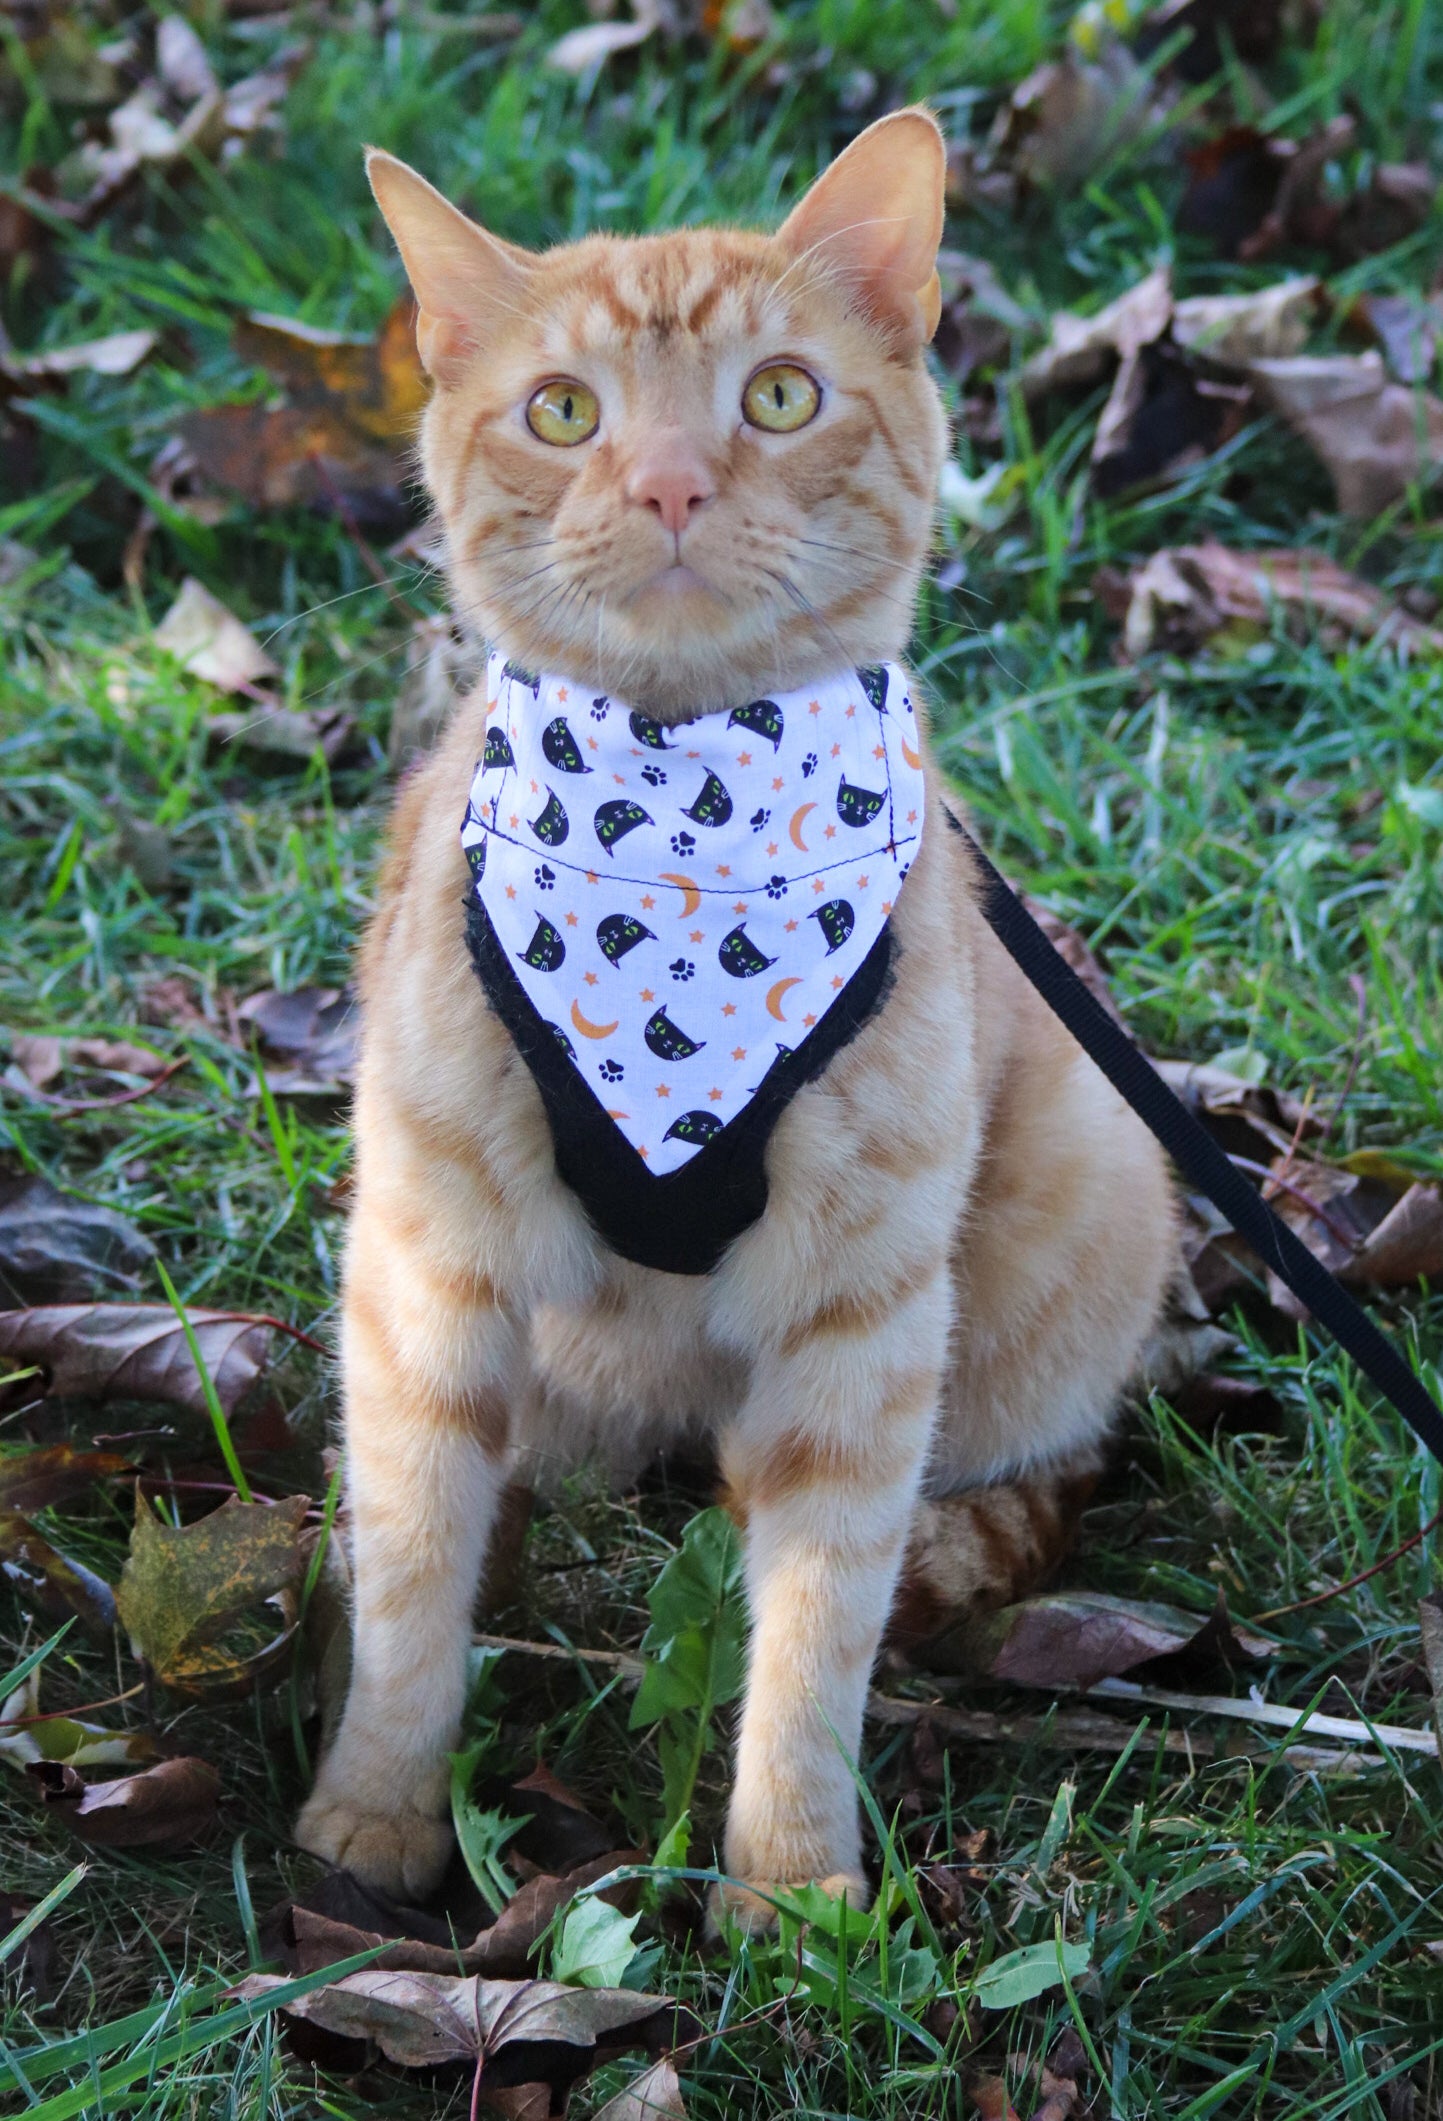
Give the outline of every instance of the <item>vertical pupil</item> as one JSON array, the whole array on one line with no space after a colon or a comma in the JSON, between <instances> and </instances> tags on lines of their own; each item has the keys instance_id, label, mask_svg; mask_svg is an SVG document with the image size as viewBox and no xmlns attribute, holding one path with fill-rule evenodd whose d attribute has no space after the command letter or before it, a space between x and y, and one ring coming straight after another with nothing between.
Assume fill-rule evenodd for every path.
<instances>
[{"instance_id":1,"label":"vertical pupil","mask_svg":"<svg viewBox=\"0 0 1443 2121\"><path fill-rule=\"evenodd\" d=\"M775 403L778 410L785 409L785 392L779 380L773 386Z\"/></svg>"},{"instance_id":2,"label":"vertical pupil","mask_svg":"<svg viewBox=\"0 0 1443 2121\"><path fill-rule=\"evenodd\" d=\"M573 399L569 392L564 399L562 409L562 417L568 423L573 419Z\"/></svg>"}]
</instances>

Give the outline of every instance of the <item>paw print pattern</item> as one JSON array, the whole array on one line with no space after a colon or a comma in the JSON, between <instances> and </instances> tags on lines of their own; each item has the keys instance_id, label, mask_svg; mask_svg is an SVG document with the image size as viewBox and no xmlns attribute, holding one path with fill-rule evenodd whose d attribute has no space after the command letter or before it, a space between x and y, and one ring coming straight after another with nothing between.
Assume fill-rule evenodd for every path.
<instances>
[{"instance_id":1,"label":"paw print pattern","mask_svg":"<svg viewBox=\"0 0 1443 2121\"><path fill-rule=\"evenodd\" d=\"M598 696L592 700L590 711L591 718L598 722L605 720L609 706L609 698L605 696Z\"/></svg>"},{"instance_id":2,"label":"paw print pattern","mask_svg":"<svg viewBox=\"0 0 1443 2121\"><path fill-rule=\"evenodd\" d=\"M670 964L669 969L674 980L684 983L692 979L695 972L695 962L683 958L679 958Z\"/></svg>"},{"instance_id":3,"label":"paw print pattern","mask_svg":"<svg viewBox=\"0 0 1443 2121\"><path fill-rule=\"evenodd\" d=\"M776 901L786 895L788 888L786 878L774 874L769 880L766 886L766 895Z\"/></svg>"},{"instance_id":4,"label":"paw print pattern","mask_svg":"<svg viewBox=\"0 0 1443 2121\"><path fill-rule=\"evenodd\" d=\"M771 813L769 809L759 808L751 817L749 821L750 827L754 832L759 832L765 828L770 819Z\"/></svg>"},{"instance_id":5,"label":"paw print pattern","mask_svg":"<svg viewBox=\"0 0 1443 2121\"><path fill-rule=\"evenodd\" d=\"M804 759L802 765L802 771L804 778L810 778L817 768L819 762L817 753L809 753Z\"/></svg>"},{"instance_id":6,"label":"paw print pattern","mask_svg":"<svg viewBox=\"0 0 1443 2121\"><path fill-rule=\"evenodd\" d=\"M624 1078L625 1071L622 1063L608 1056L599 1065L598 1072L602 1079L611 1084L619 1082Z\"/></svg>"},{"instance_id":7,"label":"paw print pattern","mask_svg":"<svg viewBox=\"0 0 1443 2121\"><path fill-rule=\"evenodd\" d=\"M664 770L652 763L641 767L641 778L649 785L653 787L659 787L665 785L667 776Z\"/></svg>"},{"instance_id":8,"label":"paw print pattern","mask_svg":"<svg viewBox=\"0 0 1443 2121\"><path fill-rule=\"evenodd\" d=\"M694 851L696 845L695 836L685 831L681 831L671 836L670 842L673 853L683 857Z\"/></svg>"},{"instance_id":9,"label":"paw print pattern","mask_svg":"<svg viewBox=\"0 0 1443 2121\"><path fill-rule=\"evenodd\" d=\"M534 880L537 888L542 891L551 891L555 884L555 872L547 865L543 863L534 869Z\"/></svg>"}]
</instances>

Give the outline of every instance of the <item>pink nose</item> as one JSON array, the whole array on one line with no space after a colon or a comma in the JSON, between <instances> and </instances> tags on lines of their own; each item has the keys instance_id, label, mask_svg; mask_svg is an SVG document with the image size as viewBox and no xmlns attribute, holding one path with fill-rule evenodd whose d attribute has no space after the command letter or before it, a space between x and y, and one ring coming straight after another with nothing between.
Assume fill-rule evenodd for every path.
<instances>
[{"instance_id":1,"label":"pink nose","mask_svg":"<svg viewBox=\"0 0 1443 2121\"><path fill-rule=\"evenodd\" d=\"M664 528L675 537L687 528L693 513L714 497L715 487L705 464L689 441L679 431L657 435L631 468L625 489L629 501L654 510Z\"/></svg>"}]
</instances>

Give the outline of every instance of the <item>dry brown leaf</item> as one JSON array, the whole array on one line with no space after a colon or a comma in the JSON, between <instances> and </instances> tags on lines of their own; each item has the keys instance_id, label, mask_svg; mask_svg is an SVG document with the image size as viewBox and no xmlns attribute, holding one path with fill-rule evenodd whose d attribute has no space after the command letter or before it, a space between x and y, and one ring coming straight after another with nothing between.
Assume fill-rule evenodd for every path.
<instances>
[{"instance_id":1,"label":"dry brown leaf","mask_svg":"<svg viewBox=\"0 0 1443 2121\"><path fill-rule=\"evenodd\" d=\"M1348 313L1347 321L1360 327L1376 339L1389 369L1399 381L1410 384L1427 382L1433 372L1443 328L1443 300L1365 293L1358 298Z\"/></svg>"},{"instance_id":2,"label":"dry brown leaf","mask_svg":"<svg viewBox=\"0 0 1443 2121\"><path fill-rule=\"evenodd\" d=\"M1269 256L1285 244L1336 248L1342 219L1341 206L1324 193L1324 180L1328 167L1352 148L1357 134L1354 119L1343 115L1301 143L1278 135L1265 135L1252 126L1233 126L1186 154L1190 178L1177 217L1179 229L1210 238L1220 255L1254 260Z\"/></svg>"},{"instance_id":3,"label":"dry brown leaf","mask_svg":"<svg viewBox=\"0 0 1443 2121\"><path fill-rule=\"evenodd\" d=\"M1443 1278L1443 1188L1436 1183L1413 1183L1363 1240L1348 1266L1348 1280L1376 1287L1403 1286L1425 1277L1434 1283Z\"/></svg>"},{"instance_id":4,"label":"dry brown leaf","mask_svg":"<svg viewBox=\"0 0 1443 2121\"><path fill-rule=\"evenodd\" d=\"M39 1365L47 1372L49 1394L97 1400L120 1398L163 1401L205 1414L206 1399L179 1320L169 1304L46 1304L0 1314L0 1358ZM254 1382L266 1357L272 1326L249 1315L193 1310L187 1313L217 1393L227 1413L232 1412Z\"/></svg>"},{"instance_id":5,"label":"dry brown leaf","mask_svg":"<svg viewBox=\"0 0 1443 2121\"><path fill-rule=\"evenodd\" d=\"M1024 183L1075 189L1120 148L1139 136L1158 116L1151 77L1120 43L1108 42L1092 62L1069 50L1061 59L1042 64L1020 84L998 114L987 142L991 164L1009 169Z\"/></svg>"},{"instance_id":6,"label":"dry brown leaf","mask_svg":"<svg viewBox=\"0 0 1443 2121\"><path fill-rule=\"evenodd\" d=\"M641 1850L612 1850L559 1876L543 1874L524 1882L492 1925L478 1933L469 1945L402 1936L389 1944L375 1963L383 1970L521 1978L532 1972L534 1949L560 1909L612 1869L645 1861ZM288 1971L306 1975L381 1943L383 1934L296 1903L280 1919L280 1944Z\"/></svg>"},{"instance_id":7,"label":"dry brown leaf","mask_svg":"<svg viewBox=\"0 0 1443 2121\"><path fill-rule=\"evenodd\" d=\"M41 1034L14 1034L11 1039L11 1055L33 1087L44 1090L66 1070L85 1069L153 1079L164 1073L169 1064L166 1057L126 1042L94 1037L47 1033Z\"/></svg>"},{"instance_id":8,"label":"dry brown leaf","mask_svg":"<svg viewBox=\"0 0 1443 2121\"><path fill-rule=\"evenodd\" d=\"M60 380L79 372L105 376L123 376L132 373L148 356L158 343L157 334L149 330L139 329L114 333L99 339L39 350L28 355L0 354L0 375L18 382Z\"/></svg>"},{"instance_id":9,"label":"dry brown leaf","mask_svg":"<svg viewBox=\"0 0 1443 2121\"><path fill-rule=\"evenodd\" d=\"M355 717L346 710L295 709L270 707L254 712L224 712L211 716L206 726L209 739L217 747L234 744L272 762L299 761L308 764L319 750L328 764L334 764L351 749L355 733Z\"/></svg>"},{"instance_id":10,"label":"dry brown leaf","mask_svg":"<svg viewBox=\"0 0 1443 2121\"><path fill-rule=\"evenodd\" d=\"M1211 1063L1154 1057L1151 1065L1191 1112L1205 1123L1227 1151L1265 1159L1271 1150L1287 1150L1295 1140L1306 1141L1326 1131L1326 1118L1289 1092L1249 1080Z\"/></svg>"},{"instance_id":11,"label":"dry brown leaf","mask_svg":"<svg viewBox=\"0 0 1443 2121\"><path fill-rule=\"evenodd\" d=\"M1434 394L1389 381L1381 356L1374 351L1360 356L1300 357L1254 362L1247 373L1265 404L1307 440L1332 476L1341 512L1373 517L1403 498L1414 482L1431 483L1443 470L1443 403Z\"/></svg>"},{"instance_id":12,"label":"dry brown leaf","mask_svg":"<svg viewBox=\"0 0 1443 2121\"><path fill-rule=\"evenodd\" d=\"M264 680L279 675L278 667L246 626L194 577L186 576L177 600L154 631L154 644L174 656L188 672L225 691L252 691Z\"/></svg>"},{"instance_id":13,"label":"dry brown leaf","mask_svg":"<svg viewBox=\"0 0 1443 2121\"><path fill-rule=\"evenodd\" d=\"M1023 2121L1010 2097L1005 2079L989 2075L978 2078L969 2085L967 2096L983 2121Z\"/></svg>"},{"instance_id":14,"label":"dry brown leaf","mask_svg":"<svg viewBox=\"0 0 1443 2121\"><path fill-rule=\"evenodd\" d=\"M1102 965L1081 933L1053 911L1027 894L1022 894L1024 905L1057 951L1113 1019L1124 1031L1128 1028L1112 994Z\"/></svg>"},{"instance_id":15,"label":"dry brown leaf","mask_svg":"<svg viewBox=\"0 0 1443 2121\"><path fill-rule=\"evenodd\" d=\"M569 32L552 45L545 56L547 66L573 77L578 77L600 66L618 53L635 48L648 40L662 24L663 8L659 0L634 0L631 20L595 22Z\"/></svg>"},{"instance_id":16,"label":"dry brown leaf","mask_svg":"<svg viewBox=\"0 0 1443 2121\"><path fill-rule=\"evenodd\" d=\"M663 2057L645 2069L626 2087L597 2111L593 2121L687 2121L687 2112L675 2066L670 2057Z\"/></svg>"},{"instance_id":17,"label":"dry brown leaf","mask_svg":"<svg viewBox=\"0 0 1443 2121\"><path fill-rule=\"evenodd\" d=\"M453 1975L378 1972L367 1969L283 2004L285 2012L347 2038L374 2041L388 2059L405 2067L433 2067L446 2062L495 2056L513 2043L554 2043L588 2049L666 2008L665 1998L631 1991L571 1988L547 1981L501 1981ZM263 2002L273 1989L287 1985L283 1976L252 1974L233 1991L241 1999Z\"/></svg>"},{"instance_id":18,"label":"dry brown leaf","mask_svg":"<svg viewBox=\"0 0 1443 2121\"><path fill-rule=\"evenodd\" d=\"M186 416L176 428L195 468L205 479L259 508L305 505L334 512L338 495L351 505L362 529L399 525L406 466L398 454L354 427L338 409L325 406L268 406L248 404L216 407Z\"/></svg>"},{"instance_id":19,"label":"dry brown leaf","mask_svg":"<svg viewBox=\"0 0 1443 2121\"><path fill-rule=\"evenodd\" d=\"M1317 631L1326 646L1335 646L1350 637L1380 638L1407 652L1443 653L1443 633L1412 619L1377 589L1321 553L1290 549L1242 552L1211 542L1165 549L1153 554L1126 584L1127 600L1121 647L1130 660L1158 649L1187 656L1221 633L1247 642L1264 636L1275 614L1282 616L1296 636Z\"/></svg>"},{"instance_id":20,"label":"dry brown leaf","mask_svg":"<svg viewBox=\"0 0 1443 2121\"><path fill-rule=\"evenodd\" d=\"M243 1037L257 1036L266 1051L290 1064L282 1071L267 1069L267 1079L273 1091L289 1095L328 1094L353 1082L359 1042L359 1014L350 989L307 987L285 993L267 989L248 996L238 1004L235 1016Z\"/></svg>"},{"instance_id":21,"label":"dry brown leaf","mask_svg":"<svg viewBox=\"0 0 1443 2121\"><path fill-rule=\"evenodd\" d=\"M288 390L295 404L329 407L342 413L348 424L379 440L410 442L430 390L415 346L415 300L408 294L397 299L374 337L329 331L280 316L251 311L235 326L234 341L237 354L263 368Z\"/></svg>"},{"instance_id":22,"label":"dry brown leaf","mask_svg":"<svg viewBox=\"0 0 1443 2121\"><path fill-rule=\"evenodd\" d=\"M183 15L173 14L162 17L156 32L156 67L161 86L178 101L188 104L218 93L219 84L200 36Z\"/></svg>"},{"instance_id":23,"label":"dry brown leaf","mask_svg":"<svg viewBox=\"0 0 1443 2121\"><path fill-rule=\"evenodd\" d=\"M1295 355L1302 349L1321 296L1321 283L1314 277L1298 275L1246 294L1187 298L1174 304L1170 333L1176 344L1223 366L1244 369L1254 360Z\"/></svg>"},{"instance_id":24,"label":"dry brown leaf","mask_svg":"<svg viewBox=\"0 0 1443 2121\"><path fill-rule=\"evenodd\" d=\"M21 1602L54 1618L76 1617L97 1638L108 1637L117 1617L114 1595L109 1584L84 1565L64 1555L16 1510L0 1506L0 1570Z\"/></svg>"},{"instance_id":25,"label":"dry brown leaf","mask_svg":"<svg viewBox=\"0 0 1443 2121\"><path fill-rule=\"evenodd\" d=\"M1429 1680L1433 1719L1441 1748L1443 1748L1443 1592L1433 1591L1419 1602L1419 1615L1421 1646Z\"/></svg>"},{"instance_id":26,"label":"dry brown leaf","mask_svg":"<svg viewBox=\"0 0 1443 2121\"><path fill-rule=\"evenodd\" d=\"M132 1474L136 1470L130 1460L114 1451L82 1450L67 1442L0 1457L0 1508L24 1512L50 1507L89 1492L99 1482Z\"/></svg>"},{"instance_id":27,"label":"dry brown leaf","mask_svg":"<svg viewBox=\"0 0 1443 2121\"><path fill-rule=\"evenodd\" d=\"M1168 71L1189 84L1198 85L1209 81L1236 57L1256 66L1274 58L1283 29L1284 0L1162 0L1162 4L1150 8L1131 40L1139 57L1145 60L1183 34L1187 41L1168 62Z\"/></svg>"},{"instance_id":28,"label":"dry brown leaf","mask_svg":"<svg viewBox=\"0 0 1443 2121\"><path fill-rule=\"evenodd\" d=\"M179 1846L199 1838L214 1820L220 1785L219 1773L208 1763L195 1757L167 1759L137 1774L102 1782L89 1783L74 1767L50 1761L34 1763L25 1770L37 1784L47 1809L90 1845L105 1848Z\"/></svg>"},{"instance_id":29,"label":"dry brown leaf","mask_svg":"<svg viewBox=\"0 0 1443 2121\"><path fill-rule=\"evenodd\" d=\"M1094 491L1104 498L1144 484L1154 485L1171 480L1221 447L1239 431L1252 403L1247 387L1206 378L1168 342L1147 344L1123 359L1094 438L1091 479Z\"/></svg>"},{"instance_id":30,"label":"dry brown leaf","mask_svg":"<svg viewBox=\"0 0 1443 2121\"><path fill-rule=\"evenodd\" d=\"M1049 343L1025 365L1020 380L1028 396L1039 396L1051 391L1090 387L1117 364L1166 333L1174 309L1169 270L1161 266L1105 307L1087 318L1063 311L1053 318Z\"/></svg>"},{"instance_id":31,"label":"dry brown leaf","mask_svg":"<svg viewBox=\"0 0 1443 2121\"><path fill-rule=\"evenodd\" d=\"M101 1291L115 1295L132 1289L154 1258L154 1248L141 1232L115 1211L63 1194L37 1174L15 1177L0 1175L0 1308L84 1299Z\"/></svg>"},{"instance_id":32,"label":"dry brown leaf","mask_svg":"<svg viewBox=\"0 0 1443 2121\"><path fill-rule=\"evenodd\" d=\"M974 1667L990 1678L1014 1684L1086 1690L1101 1679L1123 1673L1142 1663L1221 1640L1217 1615L1204 1620L1164 1604L1122 1599L1091 1592L1059 1592L1026 1599L974 1621L969 1630L969 1650ZM1246 1654L1261 1654L1271 1646L1256 1637L1242 1637L1233 1629L1228 1639Z\"/></svg>"}]
</instances>

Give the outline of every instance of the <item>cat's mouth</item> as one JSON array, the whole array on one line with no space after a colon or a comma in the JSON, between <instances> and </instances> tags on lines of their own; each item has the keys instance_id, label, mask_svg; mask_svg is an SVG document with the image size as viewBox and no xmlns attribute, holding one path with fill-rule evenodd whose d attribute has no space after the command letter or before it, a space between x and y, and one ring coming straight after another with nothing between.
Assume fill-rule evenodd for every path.
<instances>
[{"instance_id":1,"label":"cat's mouth","mask_svg":"<svg viewBox=\"0 0 1443 2121\"><path fill-rule=\"evenodd\" d=\"M633 598L655 593L669 598L697 592L713 595L717 593L710 582L689 564L678 560L661 569L641 583L633 594Z\"/></svg>"}]
</instances>

